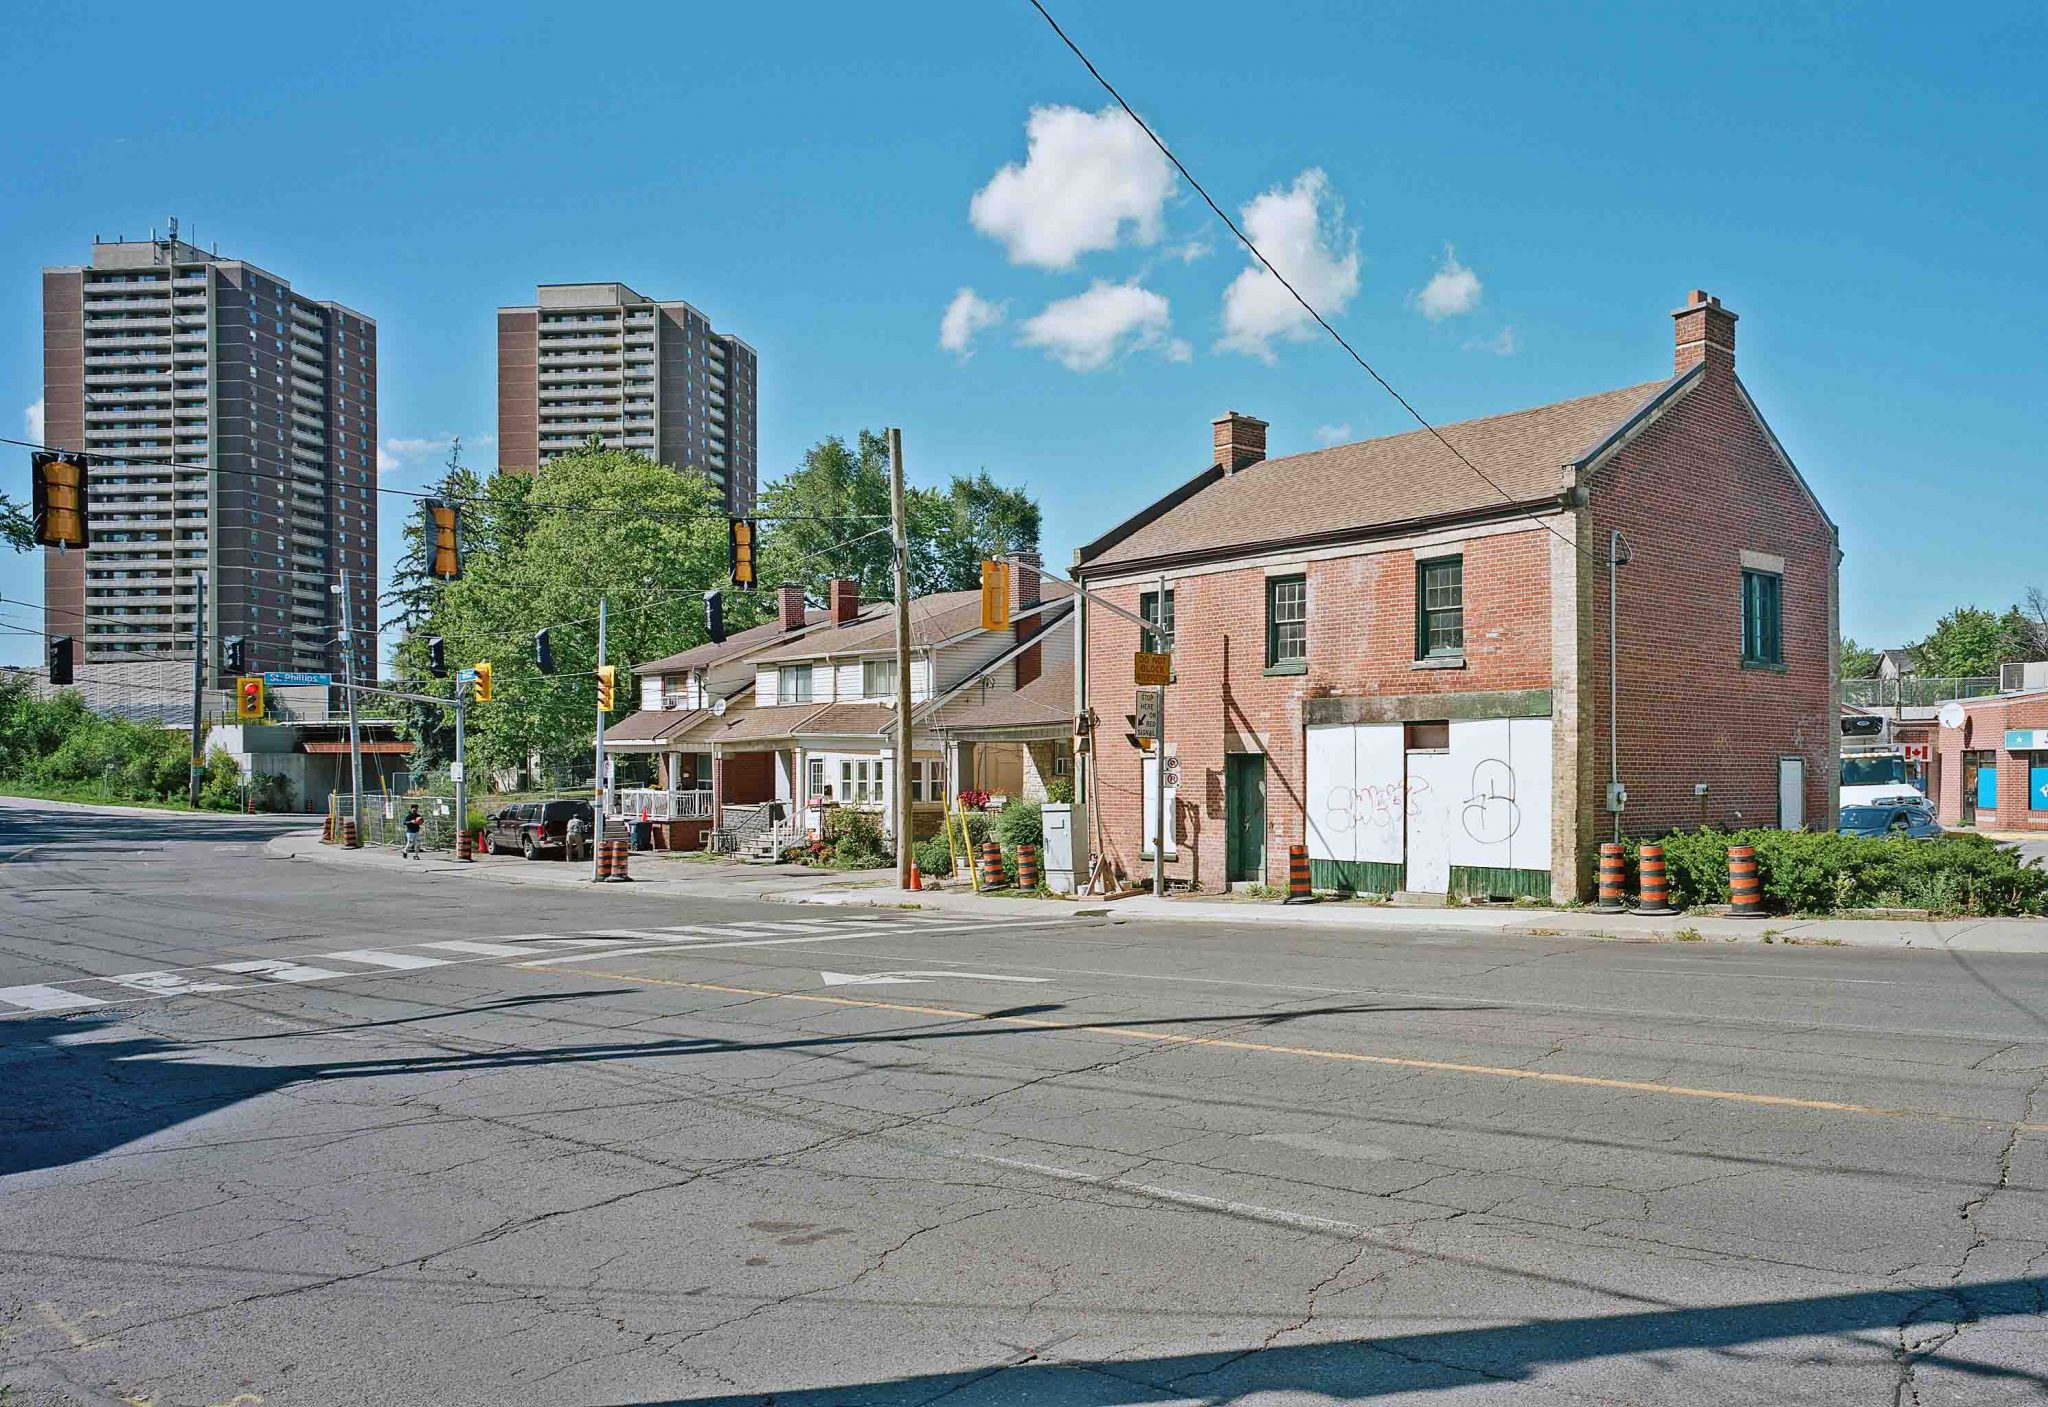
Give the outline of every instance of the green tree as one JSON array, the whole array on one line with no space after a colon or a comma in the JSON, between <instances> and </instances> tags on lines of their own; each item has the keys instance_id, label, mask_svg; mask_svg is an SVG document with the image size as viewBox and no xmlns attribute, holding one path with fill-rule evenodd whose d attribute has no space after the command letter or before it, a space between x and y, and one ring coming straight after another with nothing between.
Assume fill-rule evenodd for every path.
<instances>
[{"instance_id":1,"label":"green tree","mask_svg":"<svg viewBox=\"0 0 2048 1407\"><path fill-rule=\"evenodd\" d=\"M33 550L36 545L33 538L32 518L29 510L18 504L5 494L0 494L0 540L17 552Z\"/></svg>"},{"instance_id":2,"label":"green tree","mask_svg":"<svg viewBox=\"0 0 2048 1407\"><path fill-rule=\"evenodd\" d=\"M636 710L630 666L704 642L702 593L727 579L725 511L707 483L630 452L587 447L557 459L533 478L493 477L483 503L465 508L465 527L475 516L478 529L466 545L463 577L438 587L431 609L398 650L398 668L404 677L425 678L425 639L443 637L450 672L486 659L494 665L494 702L469 709L469 754L477 768L514 768L536 757L544 768L587 777L595 719L595 619L600 595L610 602L607 660L621 667L614 716ZM726 615L729 632L753 624L769 610L764 598L727 594ZM534 656L534 632L549 626L557 674L540 675ZM433 693L450 690L450 681L433 681Z\"/></svg>"},{"instance_id":3,"label":"green tree","mask_svg":"<svg viewBox=\"0 0 2048 1407\"><path fill-rule=\"evenodd\" d=\"M1843 636L1840 642L1840 676L1844 679L1867 679L1877 676L1881 652L1863 647L1849 637Z\"/></svg>"},{"instance_id":4,"label":"green tree","mask_svg":"<svg viewBox=\"0 0 2048 1407\"><path fill-rule=\"evenodd\" d=\"M1941 617L1932 633L1912 647L1921 674L1935 677L1996 676L2001 662L2030 657L2034 643L2031 624L2016 605L2002 614L1974 606L1963 606Z\"/></svg>"}]
</instances>

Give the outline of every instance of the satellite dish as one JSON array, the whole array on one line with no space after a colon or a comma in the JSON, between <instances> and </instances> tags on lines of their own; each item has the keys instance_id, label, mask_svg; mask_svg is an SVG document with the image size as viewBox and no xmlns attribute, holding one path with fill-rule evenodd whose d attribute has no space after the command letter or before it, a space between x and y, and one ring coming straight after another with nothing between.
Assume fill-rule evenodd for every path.
<instances>
[{"instance_id":1,"label":"satellite dish","mask_svg":"<svg viewBox=\"0 0 2048 1407\"><path fill-rule=\"evenodd\" d=\"M721 697L714 700L711 706L711 711L715 717L721 717L727 712L727 702L725 698Z\"/></svg>"},{"instance_id":2,"label":"satellite dish","mask_svg":"<svg viewBox=\"0 0 2048 1407\"><path fill-rule=\"evenodd\" d=\"M1963 728L1968 714L1959 701L1950 701L1942 706L1937 717L1942 727L1953 730Z\"/></svg>"}]
</instances>

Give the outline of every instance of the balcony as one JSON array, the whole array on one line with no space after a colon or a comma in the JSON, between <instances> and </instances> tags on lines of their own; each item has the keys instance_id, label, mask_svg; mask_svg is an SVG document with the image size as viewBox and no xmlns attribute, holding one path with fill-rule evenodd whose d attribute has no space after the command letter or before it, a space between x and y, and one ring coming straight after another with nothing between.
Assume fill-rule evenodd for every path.
<instances>
[{"instance_id":1,"label":"balcony","mask_svg":"<svg viewBox=\"0 0 2048 1407\"><path fill-rule=\"evenodd\" d=\"M709 820L711 815L712 789L667 790L651 788L619 788L608 795L607 816L633 821L643 819L653 822L666 822L676 820Z\"/></svg>"}]
</instances>

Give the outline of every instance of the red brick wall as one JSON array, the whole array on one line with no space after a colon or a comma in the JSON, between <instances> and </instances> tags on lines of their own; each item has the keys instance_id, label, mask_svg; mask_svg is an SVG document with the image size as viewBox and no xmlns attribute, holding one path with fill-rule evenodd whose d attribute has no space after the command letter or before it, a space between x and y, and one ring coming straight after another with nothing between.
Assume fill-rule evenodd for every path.
<instances>
[{"instance_id":1,"label":"red brick wall","mask_svg":"<svg viewBox=\"0 0 2048 1407\"><path fill-rule=\"evenodd\" d=\"M1609 753L1606 556L1611 528L1621 528L1633 559L1619 571L1620 762L1629 797L1623 829L1638 836L1698 825L1777 824L1777 757L1796 754L1806 760L1805 813L1810 828L1826 829L1838 723L1831 699L1833 540L1828 524L1775 454L1725 367L1710 358L1705 377L1661 419L1589 476L1591 527L1581 571L1588 626L1581 647L1581 706L1592 720L1587 774L1597 780L1584 797L1599 839L1610 833L1604 802ZM1741 666L1743 550L1783 557L1783 671ZM1702 780L1710 788L1703 807L1693 788Z\"/></svg>"},{"instance_id":2,"label":"red brick wall","mask_svg":"<svg viewBox=\"0 0 2048 1407\"><path fill-rule=\"evenodd\" d=\"M1303 840L1302 699L1327 696L1443 693L1551 687L1548 535L1533 528L1469 540L1464 551L1466 668L1418 670L1415 666L1415 554L1409 550L1371 553L1305 564L1309 597L1308 671L1298 675L1265 675L1266 572L1263 566L1174 579L1175 681L1167 690L1167 733L1181 763L1176 857L1168 874L1216 890L1225 876L1225 753L1266 751L1266 882L1285 883L1288 845ZM1098 716L1096 794L1104 853L1128 875L1150 874L1144 844L1141 755L1124 740L1136 696L1130 657L1138 645L1138 626L1101 608L1089 611L1088 703ZM1148 584L1105 588L1107 598L1135 613Z\"/></svg>"},{"instance_id":3,"label":"red brick wall","mask_svg":"<svg viewBox=\"0 0 2048 1407\"><path fill-rule=\"evenodd\" d=\"M1964 752L1990 752L1998 754L1998 807L1994 816L1978 811L1974 825L1981 830L2048 830L2048 812L2029 810L2029 776L2032 754L2010 754L2003 747L2005 729L2048 729L2048 696L1969 705L1963 729L1938 728L1936 739L1936 812L1943 825L1961 825L1964 793L1973 781L1964 765Z\"/></svg>"}]
</instances>

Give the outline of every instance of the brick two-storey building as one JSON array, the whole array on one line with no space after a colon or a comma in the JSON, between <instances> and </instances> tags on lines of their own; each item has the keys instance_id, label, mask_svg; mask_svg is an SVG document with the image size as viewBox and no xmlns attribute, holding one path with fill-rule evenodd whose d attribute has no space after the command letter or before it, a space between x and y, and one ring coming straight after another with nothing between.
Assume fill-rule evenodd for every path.
<instances>
[{"instance_id":1,"label":"brick two-storey building","mask_svg":"<svg viewBox=\"0 0 2048 1407\"><path fill-rule=\"evenodd\" d=\"M1567 896L1585 891L1597 843L1614 833L1607 788L1614 760L1627 795L1620 829L1635 836L1699 824L1833 825L1837 731L1837 532L1734 374L1734 314L1699 291L1676 313L1675 371L1666 378L1516 413L1267 460L1264 422L1233 412L1214 422L1215 462L1193 479L1076 553L1076 577L1107 600L1157 623L1162 607L1175 658L1166 708L1169 876L1205 888L1285 877L1287 845L1306 843L1318 887ZM1084 798L1093 803L1098 850L1127 875L1150 869L1152 758L1129 738L1140 627L1091 602L1078 612ZM1609 707L1609 558L1618 541L1616 657L1618 709Z\"/></svg>"}]
</instances>

